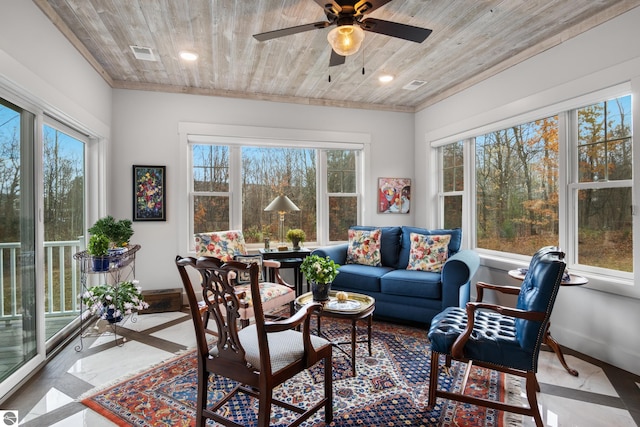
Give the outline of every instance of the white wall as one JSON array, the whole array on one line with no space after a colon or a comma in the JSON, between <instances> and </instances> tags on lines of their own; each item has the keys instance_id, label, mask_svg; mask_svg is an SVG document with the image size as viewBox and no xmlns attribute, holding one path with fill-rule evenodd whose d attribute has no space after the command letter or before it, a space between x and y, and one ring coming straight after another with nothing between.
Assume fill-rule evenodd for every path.
<instances>
[{"instance_id":1,"label":"white wall","mask_svg":"<svg viewBox=\"0 0 640 427\"><path fill-rule=\"evenodd\" d=\"M366 210L362 223L374 225L413 224L413 215L377 215L376 185L378 177L413 177L414 114L349 109L190 95L121 90L115 90L113 100L113 145L111 169L110 213L117 217L131 218L132 212L132 165L167 165L167 222L134 222L135 235L132 240L143 246L137 257L136 273L143 287L157 289L181 286L173 260L177 254L187 255L185 246L179 238L179 225L178 206L188 203L185 187L186 180L179 176L181 151L187 148L181 146L178 136L178 123L185 122L313 130L324 130L366 133L371 135L369 163L371 172L366 178L364 203Z\"/></svg>"},{"instance_id":2,"label":"white wall","mask_svg":"<svg viewBox=\"0 0 640 427\"><path fill-rule=\"evenodd\" d=\"M83 131L102 138L109 138L111 115L111 89L79 53L43 14L32 1L0 0L0 88L17 93L38 107L56 115Z\"/></svg>"},{"instance_id":3,"label":"white wall","mask_svg":"<svg viewBox=\"0 0 640 427\"><path fill-rule=\"evenodd\" d=\"M434 179L433 169L417 167L421 164L432 164L430 142L447 139L457 135L472 136L473 129L512 117L517 116L625 82L630 82L634 103L634 130L640 129L640 44L640 26L640 7L532 58L416 114L416 182L421 183L427 196L414 203L417 223L424 219L424 225L433 225L435 214L431 208L435 200L434 188L424 185ZM552 334L562 344L640 375L640 335L636 332L640 321L640 300L599 291L586 287L562 288L554 308ZM475 279L514 285L503 270L484 267ZM637 206L640 178L636 161L634 175L635 186L634 203ZM636 233L640 224L636 215L633 222ZM640 145L635 142L636 153ZM635 269L638 278L637 261Z\"/></svg>"}]
</instances>

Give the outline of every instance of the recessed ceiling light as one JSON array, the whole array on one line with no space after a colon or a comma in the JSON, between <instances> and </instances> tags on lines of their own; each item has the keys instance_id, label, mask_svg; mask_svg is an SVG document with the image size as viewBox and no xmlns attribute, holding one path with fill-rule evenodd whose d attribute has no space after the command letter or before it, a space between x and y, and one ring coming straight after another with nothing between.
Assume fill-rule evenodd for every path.
<instances>
[{"instance_id":1,"label":"recessed ceiling light","mask_svg":"<svg viewBox=\"0 0 640 427\"><path fill-rule=\"evenodd\" d=\"M198 59L198 54L192 51L188 51L184 50L179 52L180 57L184 60L189 61L194 61Z\"/></svg>"},{"instance_id":2,"label":"recessed ceiling light","mask_svg":"<svg viewBox=\"0 0 640 427\"><path fill-rule=\"evenodd\" d=\"M388 75L382 75L379 77L379 81L382 83L386 83L391 82L394 78L394 76L390 75L386 74Z\"/></svg>"}]
</instances>

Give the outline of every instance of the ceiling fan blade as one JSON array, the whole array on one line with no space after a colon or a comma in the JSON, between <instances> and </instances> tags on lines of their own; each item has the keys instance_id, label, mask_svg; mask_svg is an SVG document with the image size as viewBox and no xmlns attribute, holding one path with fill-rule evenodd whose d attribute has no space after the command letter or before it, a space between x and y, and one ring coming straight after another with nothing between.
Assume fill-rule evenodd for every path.
<instances>
[{"instance_id":1,"label":"ceiling fan blade","mask_svg":"<svg viewBox=\"0 0 640 427\"><path fill-rule=\"evenodd\" d=\"M337 53L332 49L331 52L329 67L345 64L345 56L340 55Z\"/></svg>"},{"instance_id":2,"label":"ceiling fan blade","mask_svg":"<svg viewBox=\"0 0 640 427\"><path fill-rule=\"evenodd\" d=\"M327 21L321 21L312 23L276 30L253 35L253 37L259 41L265 41L281 37L295 34L308 31L318 29L322 29L332 24Z\"/></svg>"},{"instance_id":3,"label":"ceiling fan blade","mask_svg":"<svg viewBox=\"0 0 640 427\"><path fill-rule=\"evenodd\" d=\"M372 18L368 18L361 22L361 26L364 30L419 43L423 42L432 32L432 30L419 27Z\"/></svg>"}]
</instances>

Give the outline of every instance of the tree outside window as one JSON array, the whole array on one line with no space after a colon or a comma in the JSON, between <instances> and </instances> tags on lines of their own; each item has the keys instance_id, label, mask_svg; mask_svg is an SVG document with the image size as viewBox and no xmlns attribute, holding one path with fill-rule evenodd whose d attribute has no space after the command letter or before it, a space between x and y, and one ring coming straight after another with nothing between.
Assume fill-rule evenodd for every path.
<instances>
[{"instance_id":1,"label":"tree outside window","mask_svg":"<svg viewBox=\"0 0 640 427\"><path fill-rule=\"evenodd\" d=\"M464 144L462 140L454 143L446 145L440 148L440 158L442 171L441 178L441 187L440 191L443 213L443 225L446 229L462 227L462 218L464 182L464 159L463 154Z\"/></svg>"},{"instance_id":2,"label":"tree outside window","mask_svg":"<svg viewBox=\"0 0 640 427\"><path fill-rule=\"evenodd\" d=\"M577 199L578 238L577 259L579 264L630 272L633 271L632 216L631 208L632 202L632 169L631 96L626 96L590 105L577 110L578 132L577 144L578 160L578 183L573 186Z\"/></svg>"},{"instance_id":3,"label":"tree outside window","mask_svg":"<svg viewBox=\"0 0 640 427\"><path fill-rule=\"evenodd\" d=\"M265 146L230 146L194 144L192 148L192 185L193 233L239 228L231 214L233 197L242 197L241 220L243 233L247 243L262 243L264 238L277 238L279 226L279 214L263 210L274 198L281 194L285 195L301 210L286 213L284 229L299 228L305 232L307 242L318 241L317 211L319 192L316 183L321 182L320 188L327 188L328 197L319 204L329 211L328 218L331 239L344 240L349 226L356 223L358 210L356 152L352 150L328 150L321 156L321 150L312 148L277 147ZM318 177L318 159L326 162L326 175ZM233 182L236 176L240 177L240 182ZM240 169L240 175L233 172Z\"/></svg>"},{"instance_id":4,"label":"tree outside window","mask_svg":"<svg viewBox=\"0 0 640 427\"><path fill-rule=\"evenodd\" d=\"M531 255L541 247L549 245L558 245L558 117L554 116L489 133L476 138L476 230L478 247L517 254Z\"/></svg>"}]
</instances>

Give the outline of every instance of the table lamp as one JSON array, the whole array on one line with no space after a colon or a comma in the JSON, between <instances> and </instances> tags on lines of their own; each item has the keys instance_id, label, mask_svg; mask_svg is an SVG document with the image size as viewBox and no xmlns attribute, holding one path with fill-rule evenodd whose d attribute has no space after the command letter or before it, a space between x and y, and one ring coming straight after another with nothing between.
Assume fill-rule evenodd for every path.
<instances>
[{"instance_id":1,"label":"table lamp","mask_svg":"<svg viewBox=\"0 0 640 427\"><path fill-rule=\"evenodd\" d=\"M279 212L279 237L280 245L278 249L286 248L284 241L284 217L286 212L295 211L301 210L286 196L281 194L274 199L263 211L270 212Z\"/></svg>"}]
</instances>

